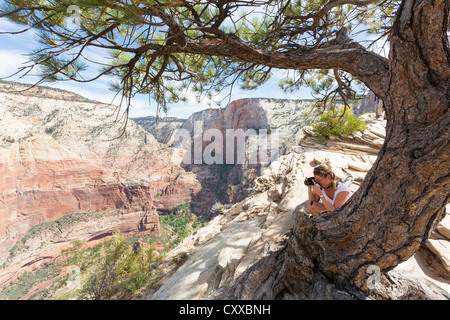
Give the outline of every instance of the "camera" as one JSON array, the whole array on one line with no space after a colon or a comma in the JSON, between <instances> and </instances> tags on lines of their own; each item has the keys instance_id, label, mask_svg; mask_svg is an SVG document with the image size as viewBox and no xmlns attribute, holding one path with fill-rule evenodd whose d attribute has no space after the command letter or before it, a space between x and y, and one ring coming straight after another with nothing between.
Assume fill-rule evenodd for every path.
<instances>
[{"instance_id":1,"label":"camera","mask_svg":"<svg viewBox=\"0 0 450 320\"><path fill-rule=\"evenodd\" d=\"M304 181L304 184L307 186L313 186L315 181L316 182L317 182L315 178L314 177L310 177L308 178Z\"/></svg>"}]
</instances>

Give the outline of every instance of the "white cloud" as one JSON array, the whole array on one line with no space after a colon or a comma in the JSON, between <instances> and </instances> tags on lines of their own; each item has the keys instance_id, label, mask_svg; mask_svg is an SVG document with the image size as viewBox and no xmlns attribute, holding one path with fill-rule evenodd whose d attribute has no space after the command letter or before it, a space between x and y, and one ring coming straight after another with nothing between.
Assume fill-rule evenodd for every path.
<instances>
[{"instance_id":1,"label":"white cloud","mask_svg":"<svg viewBox=\"0 0 450 320\"><path fill-rule=\"evenodd\" d=\"M28 57L24 56L24 54L18 51L0 50L0 78L6 77L11 75L17 72L19 68L25 66L27 61L28 61ZM14 80L13 78L8 80Z\"/></svg>"}]
</instances>

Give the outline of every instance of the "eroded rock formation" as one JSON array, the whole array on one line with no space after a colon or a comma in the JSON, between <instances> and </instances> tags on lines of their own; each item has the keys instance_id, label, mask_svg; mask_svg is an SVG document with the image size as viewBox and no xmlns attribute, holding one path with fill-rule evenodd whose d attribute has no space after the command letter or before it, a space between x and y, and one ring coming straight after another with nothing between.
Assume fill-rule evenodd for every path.
<instances>
[{"instance_id":1,"label":"eroded rock formation","mask_svg":"<svg viewBox=\"0 0 450 320\"><path fill-rule=\"evenodd\" d=\"M190 150L189 155L184 158L180 157L181 165L188 171L194 173L203 186L200 198L215 198L222 203L235 203L246 197L253 181L261 173L261 169L296 145L304 134L301 128L311 122L314 114L312 101L279 99L248 98L234 101L225 108L221 109L207 109L193 114L179 129L187 131L183 138L179 131L175 131L169 140L168 145L179 149ZM216 164L205 164L205 156L213 153ZM210 137L207 133L210 129L214 137ZM190 144L185 144L191 137Z\"/></svg>"},{"instance_id":2,"label":"eroded rock formation","mask_svg":"<svg viewBox=\"0 0 450 320\"><path fill-rule=\"evenodd\" d=\"M115 122L115 107L94 102L72 93L41 87L22 92L26 85L0 82L0 265L4 265L0 277L0 286L19 274L24 267L53 259L73 240L98 241L119 230L125 233L140 232L159 233L159 221L156 209L169 210L191 199L201 188L194 175L167 160L171 155L168 147L160 144L148 133L131 121L127 123L126 130L122 132L123 121L120 117ZM170 186L171 190L156 199L157 195ZM67 230L60 226L73 218Z\"/></svg>"}]
</instances>

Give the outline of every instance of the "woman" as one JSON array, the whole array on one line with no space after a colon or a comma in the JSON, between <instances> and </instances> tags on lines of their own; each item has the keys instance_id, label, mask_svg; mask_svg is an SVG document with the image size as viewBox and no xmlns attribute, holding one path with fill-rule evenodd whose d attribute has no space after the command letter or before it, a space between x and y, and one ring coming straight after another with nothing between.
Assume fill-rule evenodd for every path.
<instances>
[{"instance_id":1,"label":"woman","mask_svg":"<svg viewBox=\"0 0 450 320\"><path fill-rule=\"evenodd\" d=\"M308 198L309 196L308 211L314 216L319 215L322 211L333 210L341 206L351 197L352 193L348 187L343 183L336 180L336 177L329 166L325 165L320 165L316 167L313 170L315 181L313 186L308 186Z\"/></svg>"}]
</instances>

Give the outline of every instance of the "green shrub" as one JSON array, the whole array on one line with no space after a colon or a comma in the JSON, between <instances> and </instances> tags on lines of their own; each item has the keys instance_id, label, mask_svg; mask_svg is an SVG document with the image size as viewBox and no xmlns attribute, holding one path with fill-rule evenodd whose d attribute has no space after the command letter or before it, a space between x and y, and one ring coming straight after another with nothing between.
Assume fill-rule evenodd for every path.
<instances>
[{"instance_id":1,"label":"green shrub","mask_svg":"<svg viewBox=\"0 0 450 320\"><path fill-rule=\"evenodd\" d=\"M52 135L56 128L56 126L52 126L54 127L48 127L45 129L45 133L49 135Z\"/></svg>"},{"instance_id":2,"label":"green shrub","mask_svg":"<svg viewBox=\"0 0 450 320\"><path fill-rule=\"evenodd\" d=\"M168 226L172 228L172 235L176 237L169 242L166 246L169 248L173 248L185 238L189 235L189 230L187 227L191 222L190 216L182 216L173 213L164 216L160 216L160 224Z\"/></svg>"},{"instance_id":3,"label":"green shrub","mask_svg":"<svg viewBox=\"0 0 450 320\"><path fill-rule=\"evenodd\" d=\"M79 242L75 242L73 247L65 252L70 257L68 264L74 265L80 268L80 277L81 287L79 290L79 298L97 300L109 299L117 295L128 296L148 284L153 279L159 276L154 272L160 258L155 251L155 247L149 244L134 251L132 246L120 233L116 233L111 240L106 241L95 247L87 249L83 249L85 243Z\"/></svg>"},{"instance_id":4,"label":"green shrub","mask_svg":"<svg viewBox=\"0 0 450 320\"><path fill-rule=\"evenodd\" d=\"M8 137L4 137L3 140L4 141L7 143L14 143L15 141L15 139L9 136Z\"/></svg>"},{"instance_id":5,"label":"green shrub","mask_svg":"<svg viewBox=\"0 0 450 320\"><path fill-rule=\"evenodd\" d=\"M19 277L14 281L3 287L0 292L0 300L17 300L29 293L31 289L39 284L49 280L59 275L61 271L62 267L60 264L56 264L44 263L43 265L29 272L25 272Z\"/></svg>"},{"instance_id":6,"label":"green shrub","mask_svg":"<svg viewBox=\"0 0 450 320\"><path fill-rule=\"evenodd\" d=\"M323 141L327 139L331 136L338 137L344 136L348 136L354 133L359 131L364 132L366 129L366 122L362 119L354 114L352 109L347 109L344 114L343 106L338 112L331 110L322 114L319 120L313 123L312 125L315 135L319 141Z\"/></svg>"},{"instance_id":7,"label":"green shrub","mask_svg":"<svg viewBox=\"0 0 450 320\"><path fill-rule=\"evenodd\" d=\"M158 197L162 197L163 194L160 192L156 194L152 197L155 199L160 198Z\"/></svg>"}]
</instances>

